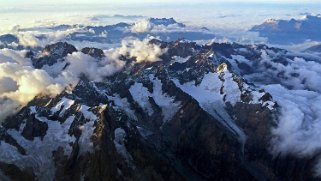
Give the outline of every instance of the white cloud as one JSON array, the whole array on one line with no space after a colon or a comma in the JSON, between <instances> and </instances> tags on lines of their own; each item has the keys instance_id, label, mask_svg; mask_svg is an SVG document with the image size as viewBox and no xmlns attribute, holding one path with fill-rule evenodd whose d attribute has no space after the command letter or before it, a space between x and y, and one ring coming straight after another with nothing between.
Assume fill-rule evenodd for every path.
<instances>
[{"instance_id":1,"label":"white cloud","mask_svg":"<svg viewBox=\"0 0 321 181\"><path fill-rule=\"evenodd\" d=\"M131 28L131 31L135 33L141 33L149 31L152 27L149 20L145 19L144 19L142 20L141 20L133 24Z\"/></svg>"},{"instance_id":2,"label":"white cloud","mask_svg":"<svg viewBox=\"0 0 321 181\"><path fill-rule=\"evenodd\" d=\"M127 38L122 41L121 46L121 47L115 50L113 54L113 56L117 57L120 55L128 55L132 58L136 58L136 62L138 63L143 62L153 62L160 61L159 55L160 56L167 51L165 50L167 49L161 49L160 46L154 44L150 44L149 41L150 41L152 37L148 38L146 38L142 41L138 39L134 38Z\"/></svg>"},{"instance_id":3,"label":"white cloud","mask_svg":"<svg viewBox=\"0 0 321 181\"><path fill-rule=\"evenodd\" d=\"M52 30L44 29L44 27L42 27L37 29L38 28L33 29L33 31L24 31L16 32L16 34L19 39L19 44L25 46L36 47L38 46L43 47L49 44L64 40L67 36L75 32L83 32L85 31L78 27L67 28L66 30ZM38 36L43 36L46 38L39 39L35 37ZM91 29L87 32L92 32L93 30Z\"/></svg>"},{"instance_id":4,"label":"white cloud","mask_svg":"<svg viewBox=\"0 0 321 181\"><path fill-rule=\"evenodd\" d=\"M34 36L35 35L28 32L25 33L18 33L17 36L19 40L19 44L25 46L35 47L39 45L39 40Z\"/></svg>"},{"instance_id":5,"label":"white cloud","mask_svg":"<svg viewBox=\"0 0 321 181\"><path fill-rule=\"evenodd\" d=\"M281 111L278 117L278 123L277 127L272 129L272 134L275 136L271 143L272 147L272 152L276 155L280 153L283 155L289 154L293 154L299 157L311 157L320 154L321 146L321 94L317 92L305 90L289 90L280 85L269 85L264 87L267 91L271 93L273 97L278 103ZM315 175L321 177L321 157L319 157L315 166Z\"/></svg>"},{"instance_id":6,"label":"white cloud","mask_svg":"<svg viewBox=\"0 0 321 181\"><path fill-rule=\"evenodd\" d=\"M80 52L74 52L73 54L69 55L66 59L70 64L61 74L59 78L65 81L68 80L68 82L73 82L78 81L78 77L82 74L86 75L86 77L90 80L97 81L101 81L104 77L109 76L122 69L125 64L125 62L117 59L112 59L109 57L107 57L101 60L94 59L94 58L88 55L84 54Z\"/></svg>"},{"instance_id":7,"label":"white cloud","mask_svg":"<svg viewBox=\"0 0 321 181\"><path fill-rule=\"evenodd\" d=\"M277 126L271 130L274 137L272 140L271 147L272 152L276 155L280 154L285 155L289 154L305 158L320 155L321 145L321 85L320 81L321 77L321 60L309 61L303 58L296 57L294 53L289 53L289 55L294 56L293 60L288 59L288 64L282 64L276 61L272 61L271 57L272 52L268 52L262 51L262 59L261 63L262 71L258 74L253 74L255 77L247 76L247 80L254 80L259 78L263 88L272 95L273 99L277 102L280 107L280 111L277 117ZM321 156L319 159L320 163L315 166L315 171L317 176L321 176ZM273 66L273 69L264 70L264 63ZM265 80L270 79L269 77L276 79L278 83L274 84ZM301 53L300 56L309 56L311 55ZM280 72L285 78L279 76Z\"/></svg>"},{"instance_id":8,"label":"white cloud","mask_svg":"<svg viewBox=\"0 0 321 181\"><path fill-rule=\"evenodd\" d=\"M16 53L16 60L8 59L2 59L6 56L1 56L0 71L0 83L1 87L0 94L0 120L2 120L7 116L17 111L19 107L25 105L37 95L41 93L50 94L55 94L59 93L63 89L62 85L55 83L55 81L46 71L42 70L35 69L26 63L19 63L19 59L21 59L24 57L18 57ZM7 50L1 50L0 55L4 52L8 53ZM26 58L25 61L29 61Z\"/></svg>"},{"instance_id":9,"label":"white cloud","mask_svg":"<svg viewBox=\"0 0 321 181\"><path fill-rule=\"evenodd\" d=\"M321 146L321 84L321 58L310 54L287 52L288 58L284 57L284 52L275 52L271 50L262 50L260 59L258 61L248 60L242 56L233 56L230 62L235 70L238 69L238 65L233 65L236 61L244 63L252 67L254 72L248 70L243 77L246 81L253 83L271 94L274 101L276 101L279 107L275 115L277 119L275 120L276 126L270 129L273 137L270 150L275 156L280 155L291 155L300 158L307 158L316 157L315 175L321 177L321 158L320 154Z\"/></svg>"},{"instance_id":10,"label":"white cloud","mask_svg":"<svg viewBox=\"0 0 321 181\"><path fill-rule=\"evenodd\" d=\"M280 152L284 154L291 153L297 154L301 156L308 156L314 154L321 149L321 109L320 105L321 99L321 95L315 92L306 90L289 90L280 85L270 85L263 87L273 95L274 100L276 100L281 107L281 113L279 117L278 126L272 130L272 133L277 136L275 140L273 140L273 152Z\"/></svg>"}]
</instances>

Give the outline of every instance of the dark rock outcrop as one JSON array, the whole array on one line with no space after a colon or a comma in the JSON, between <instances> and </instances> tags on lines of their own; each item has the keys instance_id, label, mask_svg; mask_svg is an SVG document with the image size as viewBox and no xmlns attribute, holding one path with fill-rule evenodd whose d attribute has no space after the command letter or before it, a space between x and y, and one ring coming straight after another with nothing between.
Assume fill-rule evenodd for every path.
<instances>
[{"instance_id":1,"label":"dark rock outcrop","mask_svg":"<svg viewBox=\"0 0 321 181\"><path fill-rule=\"evenodd\" d=\"M81 51L82 53L87 54L95 58L101 59L101 58L105 57L103 50L97 48L93 48L85 47L87 48L83 48Z\"/></svg>"},{"instance_id":2,"label":"dark rock outcrop","mask_svg":"<svg viewBox=\"0 0 321 181\"><path fill-rule=\"evenodd\" d=\"M63 61L63 58L67 56L68 54L72 54L73 52L77 52L77 49L72 45L65 42L59 42L54 44L48 45L43 49L40 55L36 57L32 56L32 62L34 67L39 69L46 65L50 66L58 62L59 61Z\"/></svg>"}]
</instances>

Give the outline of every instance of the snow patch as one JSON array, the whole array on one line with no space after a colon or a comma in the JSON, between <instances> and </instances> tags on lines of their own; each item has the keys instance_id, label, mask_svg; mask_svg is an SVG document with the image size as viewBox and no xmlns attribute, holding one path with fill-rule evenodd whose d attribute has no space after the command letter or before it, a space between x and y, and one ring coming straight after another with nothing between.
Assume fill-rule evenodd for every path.
<instances>
[{"instance_id":1,"label":"snow patch","mask_svg":"<svg viewBox=\"0 0 321 181\"><path fill-rule=\"evenodd\" d=\"M187 62L191 56L188 56L185 58L178 56L173 56L172 58L174 59L171 61L171 65L172 64L176 62L181 64Z\"/></svg>"},{"instance_id":2,"label":"snow patch","mask_svg":"<svg viewBox=\"0 0 321 181\"><path fill-rule=\"evenodd\" d=\"M121 97L117 94L114 94L114 96L107 96L108 98L109 99L114 102L114 103L116 107L116 109L120 109L125 111L126 115L130 118L134 120L138 120L138 119L135 114L135 113L130 107L130 105L127 99L128 98L119 98Z\"/></svg>"},{"instance_id":3,"label":"snow patch","mask_svg":"<svg viewBox=\"0 0 321 181\"><path fill-rule=\"evenodd\" d=\"M127 162L127 163L131 163L132 159L132 157L127 150L125 145L126 137L126 132L121 128L116 128L114 132L115 135L114 144L117 151Z\"/></svg>"},{"instance_id":4,"label":"snow patch","mask_svg":"<svg viewBox=\"0 0 321 181\"><path fill-rule=\"evenodd\" d=\"M21 146L26 150L26 155L21 155L14 146L8 144L4 142L0 142L0 161L6 163L12 163L16 165L21 169L26 169L29 167L33 168L36 175L39 180L53 180L55 175L55 164L53 160L52 152L56 150L60 147L63 148L65 156L70 156L72 149L69 143L73 143L77 140L75 137L68 134L70 127L75 117L73 116L67 118L65 122L61 124L57 121L49 120L45 117L41 117L35 116L39 121L47 123L48 129L46 134L43 139L37 137L32 141L25 139L18 130L11 129L6 132L13 137L17 142Z\"/></svg>"},{"instance_id":5,"label":"snow patch","mask_svg":"<svg viewBox=\"0 0 321 181\"><path fill-rule=\"evenodd\" d=\"M92 121L96 121L98 119L96 115L90 111L89 112L90 107L85 105L81 105L79 109L79 110L83 115L85 118L86 119Z\"/></svg>"},{"instance_id":6,"label":"snow patch","mask_svg":"<svg viewBox=\"0 0 321 181\"><path fill-rule=\"evenodd\" d=\"M165 122L171 120L172 118L177 112L180 108L180 102L175 102L174 97L171 97L165 93L163 93L161 81L159 79L152 76L150 78L153 83L153 91L152 96L158 106L162 109L163 121Z\"/></svg>"},{"instance_id":7,"label":"snow patch","mask_svg":"<svg viewBox=\"0 0 321 181\"><path fill-rule=\"evenodd\" d=\"M148 115L151 116L154 112L151 105L149 101L150 93L146 87L144 87L142 83L135 83L135 84L131 86L129 90L133 98L139 105L143 110L147 111Z\"/></svg>"},{"instance_id":8,"label":"snow patch","mask_svg":"<svg viewBox=\"0 0 321 181\"><path fill-rule=\"evenodd\" d=\"M29 107L31 115L32 114L36 114L37 113L36 108L35 106L30 106L32 107Z\"/></svg>"},{"instance_id":9,"label":"snow patch","mask_svg":"<svg viewBox=\"0 0 321 181\"><path fill-rule=\"evenodd\" d=\"M71 100L65 97L63 97L56 105L56 106L51 109L51 113L54 114L59 111L60 111L63 106L63 108L62 110L59 114L59 116L62 116L65 112L67 110L76 102L73 100Z\"/></svg>"},{"instance_id":10,"label":"snow patch","mask_svg":"<svg viewBox=\"0 0 321 181\"><path fill-rule=\"evenodd\" d=\"M236 103L241 101L240 99L241 93L240 89L238 85L233 79L233 74L227 71L226 71L223 76L224 80L223 88L225 99L226 102L230 102L233 105L237 104Z\"/></svg>"},{"instance_id":11,"label":"snow patch","mask_svg":"<svg viewBox=\"0 0 321 181\"><path fill-rule=\"evenodd\" d=\"M94 132L95 127L94 126L95 121L89 121L83 125L79 126L79 128L82 132L80 137L79 138L78 142L80 147L79 154L82 155L88 152L91 153L93 152L93 144L91 140L91 138Z\"/></svg>"},{"instance_id":12,"label":"snow patch","mask_svg":"<svg viewBox=\"0 0 321 181\"><path fill-rule=\"evenodd\" d=\"M171 97L165 93L164 93L162 89L162 85L161 81L157 78L153 76L148 77L150 78L150 79L153 83L153 93L150 93L146 87L144 87L142 83L136 83L130 87L129 91L130 91L134 99L140 106L142 108L146 111L150 117L154 112L150 103L149 100L150 97L154 99L155 102L162 110L163 121L165 122L171 120L172 118L180 108L180 102L176 103L173 97Z\"/></svg>"},{"instance_id":13,"label":"snow patch","mask_svg":"<svg viewBox=\"0 0 321 181\"><path fill-rule=\"evenodd\" d=\"M251 91L252 99L250 103L252 104L256 104L262 102L261 100L260 102L261 97L266 93L262 92L256 91Z\"/></svg>"}]
</instances>

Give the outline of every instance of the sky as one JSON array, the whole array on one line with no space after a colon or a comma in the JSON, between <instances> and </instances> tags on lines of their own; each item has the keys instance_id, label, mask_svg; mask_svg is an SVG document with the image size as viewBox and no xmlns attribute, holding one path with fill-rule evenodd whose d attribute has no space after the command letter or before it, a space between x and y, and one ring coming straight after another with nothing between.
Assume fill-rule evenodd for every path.
<instances>
[{"instance_id":1,"label":"sky","mask_svg":"<svg viewBox=\"0 0 321 181\"><path fill-rule=\"evenodd\" d=\"M27 0L0 0L0 33L9 31L17 25L25 27L56 23L73 24L82 24L91 23L87 21L90 17L98 15L106 15L111 16L116 14L125 15L140 15L148 17L173 17L179 21L189 25L194 25L205 26L209 28L213 27L222 29L226 28L241 29L245 30L256 24L260 24L267 19L271 18L278 19L284 19L297 18L304 13L308 13L321 14L321 0L311 0L307 1L299 0L223 0L164 0L160 1L152 0ZM110 22L100 22L104 24Z\"/></svg>"},{"instance_id":2,"label":"sky","mask_svg":"<svg viewBox=\"0 0 321 181\"><path fill-rule=\"evenodd\" d=\"M27 1L19 0L0 0L0 4L3 5L16 5L18 6L24 4L22 5L31 4L69 4L73 3L82 4L91 4L95 3L106 4L124 4L149 3L183 3L181 2L188 3L201 3L199 2L206 3L254 3L258 4L263 3L289 3L294 4L298 3L300 4L317 3L321 3L321 0L311 0L307 1L297 0L263 0L259 1L255 0L201 0L203 1L195 0L175 0L174 2L171 0L161 0L163 1L155 0L31 0Z\"/></svg>"}]
</instances>

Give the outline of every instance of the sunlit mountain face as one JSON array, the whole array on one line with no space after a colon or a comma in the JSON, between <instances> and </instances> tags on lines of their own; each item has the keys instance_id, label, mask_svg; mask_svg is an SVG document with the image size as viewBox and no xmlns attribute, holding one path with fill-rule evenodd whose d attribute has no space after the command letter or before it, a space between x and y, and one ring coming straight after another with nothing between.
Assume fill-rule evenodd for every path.
<instances>
[{"instance_id":1,"label":"sunlit mountain face","mask_svg":"<svg viewBox=\"0 0 321 181\"><path fill-rule=\"evenodd\" d=\"M321 2L313 1L308 3L300 2L207 1L150 2L141 1L129 2L72 1L42 2L36 0L31 2L0 2L0 181L23 180L62 180L233 180L320 180L321 176L321 53L319 32L321 19L320 12Z\"/></svg>"}]
</instances>

